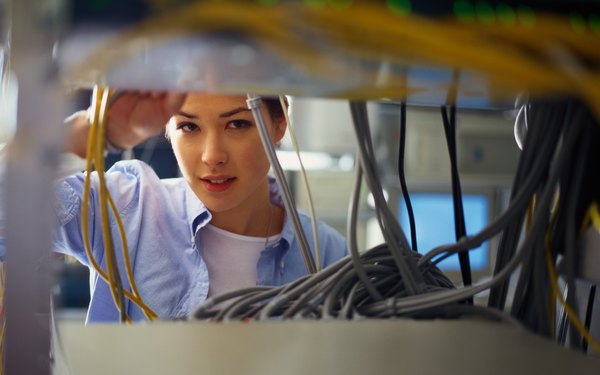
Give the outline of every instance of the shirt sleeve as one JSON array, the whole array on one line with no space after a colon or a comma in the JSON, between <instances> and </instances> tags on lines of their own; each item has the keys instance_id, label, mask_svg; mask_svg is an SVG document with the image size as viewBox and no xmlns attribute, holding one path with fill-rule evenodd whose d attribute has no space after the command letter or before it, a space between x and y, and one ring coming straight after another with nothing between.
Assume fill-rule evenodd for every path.
<instances>
[{"instance_id":1,"label":"shirt sleeve","mask_svg":"<svg viewBox=\"0 0 600 375\"><path fill-rule=\"evenodd\" d=\"M100 263L104 255L104 240L102 236L102 221L99 197L99 183L98 174L94 172L91 176L91 185L88 203L87 224L85 230L83 226L82 210L86 173L78 173L65 178L56 183L56 193L55 210L57 222L57 228L54 239L54 247L55 251L67 254L75 257L82 263L89 266L90 262L86 253L83 234L86 230L94 258ZM137 161L118 162L105 173L105 178L107 187L117 208L119 215L126 211L135 207L135 203L139 200L140 180L149 167ZM112 241L119 241L115 237ZM114 216L111 211L110 217Z\"/></svg>"},{"instance_id":2,"label":"shirt sleeve","mask_svg":"<svg viewBox=\"0 0 600 375\"><path fill-rule=\"evenodd\" d=\"M4 261L6 254L6 243L5 239L6 219L5 208L4 203L6 198L5 185L5 172L8 148L8 143L0 143L0 196L1 200L0 207L0 261ZM59 167L56 174L57 178L71 175L81 170L85 169L85 160L73 154L61 154L60 156Z\"/></svg>"}]
</instances>

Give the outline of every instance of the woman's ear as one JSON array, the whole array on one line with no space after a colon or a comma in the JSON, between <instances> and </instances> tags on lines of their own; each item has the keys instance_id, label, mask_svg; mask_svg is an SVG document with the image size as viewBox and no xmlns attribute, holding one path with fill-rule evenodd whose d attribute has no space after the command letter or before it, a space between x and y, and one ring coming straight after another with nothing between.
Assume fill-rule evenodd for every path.
<instances>
[{"instance_id":1,"label":"woman's ear","mask_svg":"<svg viewBox=\"0 0 600 375\"><path fill-rule=\"evenodd\" d=\"M278 144L282 139L284 136L287 129L287 122L285 116L280 116L279 118L275 119L273 119L274 130L272 135L274 144Z\"/></svg>"}]
</instances>

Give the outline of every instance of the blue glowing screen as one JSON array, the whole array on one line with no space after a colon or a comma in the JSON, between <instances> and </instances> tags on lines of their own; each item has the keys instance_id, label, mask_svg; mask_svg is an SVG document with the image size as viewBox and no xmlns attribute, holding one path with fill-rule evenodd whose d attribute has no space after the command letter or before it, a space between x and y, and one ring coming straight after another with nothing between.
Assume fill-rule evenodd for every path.
<instances>
[{"instance_id":1,"label":"blue glowing screen","mask_svg":"<svg viewBox=\"0 0 600 375\"><path fill-rule=\"evenodd\" d=\"M410 197L415 217L418 252L425 253L438 246L456 242L452 195L448 193L434 193L412 192ZM489 217L489 197L482 194L463 194L463 203L467 235L471 235L478 232L487 225ZM489 256L487 242L469 252L471 267L471 271L486 270ZM399 217L400 223L410 244L410 225L407 211L402 197L399 203ZM460 267L457 255L453 255L437 264L444 271L459 271Z\"/></svg>"}]
</instances>

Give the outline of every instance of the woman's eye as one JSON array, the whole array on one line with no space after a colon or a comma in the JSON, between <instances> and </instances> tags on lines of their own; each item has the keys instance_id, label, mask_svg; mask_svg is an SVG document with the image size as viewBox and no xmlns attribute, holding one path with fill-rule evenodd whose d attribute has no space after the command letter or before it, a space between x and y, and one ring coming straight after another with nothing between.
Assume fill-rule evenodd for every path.
<instances>
[{"instance_id":1,"label":"woman's eye","mask_svg":"<svg viewBox=\"0 0 600 375\"><path fill-rule=\"evenodd\" d=\"M182 130L184 132L191 132L197 129L199 127L195 124L190 122L182 122L178 124L177 127L178 130Z\"/></svg>"},{"instance_id":2,"label":"woman's eye","mask_svg":"<svg viewBox=\"0 0 600 375\"><path fill-rule=\"evenodd\" d=\"M230 121L227 125L227 128L232 129L242 129L250 127L252 125L250 121L244 120L232 120L234 121Z\"/></svg>"}]
</instances>

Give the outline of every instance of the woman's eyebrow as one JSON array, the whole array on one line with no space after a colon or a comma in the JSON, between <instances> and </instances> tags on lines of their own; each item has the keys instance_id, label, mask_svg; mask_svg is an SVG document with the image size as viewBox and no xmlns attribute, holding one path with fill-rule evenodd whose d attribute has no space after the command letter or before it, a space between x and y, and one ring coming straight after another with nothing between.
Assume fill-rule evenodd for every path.
<instances>
[{"instance_id":1,"label":"woman's eyebrow","mask_svg":"<svg viewBox=\"0 0 600 375\"><path fill-rule=\"evenodd\" d=\"M226 112L225 112L219 115L220 118L224 118L229 117L236 114L241 112L250 111L247 107L239 107Z\"/></svg>"},{"instance_id":2,"label":"woman's eyebrow","mask_svg":"<svg viewBox=\"0 0 600 375\"><path fill-rule=\"evenodd\" d=\"M187 118L191 119L195 119L198 117L195 115L189 114L185 112L181 111L180 112L179 110L178 115L180 115Z\"/></svg>"}]
</instances>

